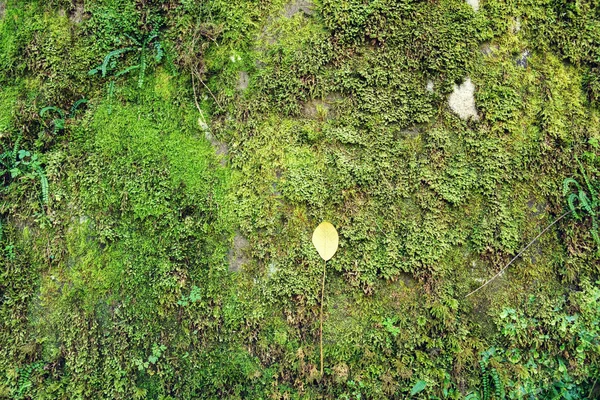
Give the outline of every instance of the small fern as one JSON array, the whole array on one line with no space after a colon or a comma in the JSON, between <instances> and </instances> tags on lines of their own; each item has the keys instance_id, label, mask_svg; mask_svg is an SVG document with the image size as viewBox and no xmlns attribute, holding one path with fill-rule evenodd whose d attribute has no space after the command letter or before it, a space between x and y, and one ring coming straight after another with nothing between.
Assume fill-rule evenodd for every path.
<instances>
[{"instance_id":1,"label":"small fern","mask_svg":"<svg viewBox=\"0 0 600 400\"><path fill-rule=\"evenodd\" d=\"M51 112L55 114L59 117L52 120L53 128L53 133L57 134L56 133L64 129L66 122L67 118L71 119L74 117L77 110L81 105L87 103L87 99L83 98L74 103L71 108L68 115L61 109L55 106L48 106L41 109L39 114L42 119L47 115L50 115Z\"/></svg>"},{"instance_id":2,"label":"small fern","mask_svg":"<svg viewBox=\"0 0 600 400\"><path fill-rule=\"evenodd\" d=\"M38 176L40 180L41 188L41 199L43 204L48 204L49 198L49 186L47 178L44 171L41 167L40 165L35 165L34 169Z\"/></svg>"},{"instance_id":3,"label":"small fern","mask_svg":"<svg viewBox=\"0 0 600 400\"><path fill-rule=\"evenodd\" d=\"M154 55L154 61L159 64L164 56L164 51L161 43L157 40L158 34L156 29L144 38L139 38L125 34L136 47L128 47L111 51L104 58L102 63L97 67L89 71L88 75L95 75L101 73L102 78L106 78L112 70L113 72L108 84L108 95L110 101L114 95L115 83L116 79L137 70L138 74L137 84L138 88L142 87L144 83L148 66L148 51L153 49ZM129 52L133 52L137 53L137 63L121 69L117 69L117 58Z\"/></svg>"},{"instance_id":4,"label":"small fern","mask_svg":"<svg viewBox=\"0 0 600 400\"><path fill-rule=\"evenodd\" d=\"M563 182L563 196L567 196L567 203L569 208L575 219L580 220L587 215L591 219L592 225L590 233L600 252L600 239L598 223L598 215L600 204L600 200L596 186L590 179L580 161L576 158L582 176L585 183L585 189L575 178L566 178Z\"/></svg>"},{"instance_id":5,"label":"small fern","mask_svg":"<svg viewBox=\"0 0 600 400\"><path fill-rule=\"evenodd\" d=\"M18 398L24 396L28 388L32 386L32 382L31 378L34 372L39 370L43 368L46 363L42 361L38 361L31 364L27 365L23 367L18 370L19 377L17 383L18 386L17 391Z\"/></svg>"}]
</instances>

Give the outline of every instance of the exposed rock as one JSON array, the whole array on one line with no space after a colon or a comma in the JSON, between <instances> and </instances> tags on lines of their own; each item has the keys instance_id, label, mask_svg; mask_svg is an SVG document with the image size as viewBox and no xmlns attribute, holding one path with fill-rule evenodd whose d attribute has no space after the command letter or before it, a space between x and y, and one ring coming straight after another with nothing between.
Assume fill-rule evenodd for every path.
<instances>
[{"instance_id":1,"label":"exposed rock","mask_svg":"<svg viewBox=\"0 0 600 400\"><path fill-rule=\"evenodd\" d=\"M511 27L511 32L514 34L518 33L521 29L521 19L522 18L518 17L513 20L513 23Z\"/></svg>"},{"instance_id":2,"label":"exposed rock","mask_svg":"<svg viewBox=\"0 0 600 400\"><path fill-rule=\"evenodd\" d=\"M76 24L80 24L83 21L85 13L84 6L82 3L77 3L74 8L70 13L69 17L70 21Z\"/></svg>"},{"instance_id":3,"label":"exposed rock","mask_svg":"<svg viewBox=\"0 0 600 400\"><path fill-rule=\"evenodd\" d=\"M486 56L490 56L495 53L499 49L497 45L493 45L488 42L484 42L480 47L480 52Z\"/></svg>"},{"instance_id":4,"label":"exposed rock","mask_svg":"<svg viewBox=\"0 0 600 400\"><path fill-rule=\"evenodd\" d=\"M246 90L249 84L249 77L248 73L244 71L240 71L239 73L238 82L236 89L240 91Z\"/></svg>"},{"instance_id":5,"label":"exposed rock","mask_svg":"<svg viewBox=\"0 0 600 400\"><path fill-rule=\"evenodd\" d=\"M239 271L242 266L248 262L248 258L245 253L246 249L248 248L249 244L248 240L237 231L233 241L233 247L229 250L228 257L229 267L229 271L235 272Z\"/></svg>"},{"instance_id":6,"label":"exposed rock","mask_svg":"<svg viewBox=\"0 0 600 400\"><path fill-rule=\"evenodd\" d=\"M325 102L321 100L314 99L305 103L303 109L303 113L306 117L311 118L319 118L321 117L326 118L328 114L330 106Z\"/></svg>"},{"instance_id":7,"label":"exposed rock","mask_svg":"<svg viewBox=\"0 0 600 400\"><path fill-rule=\"evenodd\" d=\"M517 66L524 68L527 68L528 63L528 59L530 55L530 52L527 50L525 50L517 60L516 62Z\"/></svg>"},{"instance_id":8,"label":"exposed rock","mask_svg":"<svg viewBox=\"0 0 600 400\"><path fill-rule=\"evenodd\" d=\"M211 144L215 148L215 152L218 156L222 156L221 161L221 165L225 165L226 161L226 157L228 153L228 148L227 144L221 141L214 137L205 121L201 118L198 118L198 123L200 128L204 133L205 137Z\"/></svg>"},{"instance_id":9,"label":"exposed rock","mask_svg":"<svg viewBox=\"0 0 600 400\"><path fill-rule=\"evenodd\" d=\"M312 15L313 11L312 9L313 5L312 1L308 0L294 0L287 4L284 8L284 14L286 18L290 18L296 14L302 12L307 15Z\"/></svg>"},{"instance_id":10,"label":"exposed rock","mask_svg":"<svg viewBox=\"0 0 600 400\"><path fill-rule=\"evenodd\" d=\"M466 2L470 5L471 5L475 12L479 10L479 0L466 0Z\"/></svg>"},{"instance_id":11,"label":"exposed rock","mask_svg":"<svg viewBox=\"0 0 600 400\"><path fill-rule=\"evenodd\" d=\"M332 118L332 114L331 105L344 99L341 94L337 93L331 93L326 96L324 100L316 99L311 100L305 103L303 107L303 113L306 117L316 119L328 119Z\"/></svg>"},{"instance_id":12,"label":"exposed rock","mask_svg":"<svg viewBox=\"0 0 600 400\"><path fill-rule=\"evenodd\" d=\"M207 130L206 132L205 130L205 136L206 138L213 146L217 155L226 156L228 153L228 148L227 144L218 140L213 136L211 132Z\"/></svg>"},{"instance_id":13,"label":"exposed rock","mask_svg":"<svg viewBox=\"0 0 600 400\"><path fill-rule=\"evenodd\" d=\"M434 91L434 84L432 80L428 80L426 85L426 89L429 93L433 93Z\"/></svg>"},{"instance_id":14,"label":"exposed rock","mask_svg":"<svg viewBox=\"0 0 600 400\"><path fill-rule=\"evenodd\" d=\"M400 132L401 135L406 136L413 136L411 137L418 136L420 133L420 129L415 126L408 128L401 131Z\"/></svg>"},{"instance_id":15,"label":"exposed rock","mask_svg":"<svg viewBox=\"0 0 600 400\"><path fill-rule=\"evenodd\" d=\"M470 118L477 121L479 118L475 104L474 93L476 88L468 76L465 81L460 86L454 85L454 90L449 99L449 106L461 119L466 120Z\"/></svg>"},{"instance_id":16,"label":"exposed rock","mask_svg":"<svg viewBox=\"0 0 600 400\"><path fill-rule=\"evenodd\" d=\"M5 14L6 6L4 1L0 1L0 19L4 17Z\"/></svg>"}]
</instances>

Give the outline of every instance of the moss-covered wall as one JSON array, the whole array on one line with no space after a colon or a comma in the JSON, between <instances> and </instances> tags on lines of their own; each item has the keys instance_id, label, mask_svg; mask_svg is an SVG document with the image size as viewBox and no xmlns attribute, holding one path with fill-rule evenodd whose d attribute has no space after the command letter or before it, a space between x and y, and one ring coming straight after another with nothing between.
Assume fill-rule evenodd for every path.
<instances>
[{"instance_id":1,"label":"moss-covered wall","mask_svg":"<svg viewBox=\"0 0 600 400\"><path fill-rule=\"evenodd\" d=\"M152 398L366 398L590 398L600 394L600 299L598 247L593 237L600 163L600 5L593 0L467 2L462 0L406 1L163 0L23 1L0 1L0 138L3 145L0 202L0 398ZM321 220L330 220L340 232L340 249L327 265L323 333L325 374L319 374L319 317L322 264L309 238ZM596 202L577 219L572 212L557 222L498 278L471 296L467 295L497 273L549 224L569 210L562 181L573 177Z\"/></svg>"}]
</instances>

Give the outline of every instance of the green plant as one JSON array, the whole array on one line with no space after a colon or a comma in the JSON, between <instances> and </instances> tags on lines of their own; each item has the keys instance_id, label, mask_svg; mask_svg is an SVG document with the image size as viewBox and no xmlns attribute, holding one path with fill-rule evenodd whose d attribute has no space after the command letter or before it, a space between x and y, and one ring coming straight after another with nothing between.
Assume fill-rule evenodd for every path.
<instances>
[{"instance_id":1,"label":"green plant","mask_svg":"<svg viewBox=\"0 0 600 400\"><path fill-rule=\"evenodd\" d=\"M153 58L156 63L160 63L164 55L164 51L161 42L157 39L159 35L156 29L149 34L144 36L135 37L131 35L126 35L134 45L111 51L105 56L102 63L88 72L89 75L95 75L99 73L103 79L111 75L108 85L108 98L113 99L115 80L134 71L138 71L138 79L137 84L138 88L142 87L144 82L148 65L148 59L149 53L153 53ZM136 63L120 69L117 68L118 64L118 59L131 51L135 54Z\"/></svg>"},{"instance_id":2,"label":"green plant","mask_svg":"<svg viewBox=\"0 0 600 400\"><path fill-rule=\"evenodd\" d=\"M70 109L69 113L67 114L61 109L57 107L53 106L49 106L45 107L40 110L40 117L43 118L51 113L53 113L59 117L52 120L53 129L53 133L63 130L66 122L67 118L73 118L74 117L79 106L88 102L88 99L82 98L74 103Z\"/></svg>"},{"instance_id":3,"label":"green plant","mask_svg":"<svg viewBox=\"0 0 600 400\"><path fill-rule=\"evenodd\" d=\"M491 348L481 353L482 359L479 361L481 376L482 395L481 400L490 400L494 394L496 399L505 399L505 392L504 385L497 371L494 367L490 367L489 364L490 357L494 356L496 351L494 347Z\"/></svg>"},{"instance_id":4,"label":"green plant","mask_svg":"<svg viewBox=\"0 0 600 400\"><path fill-rule=\"evenodd\" d=\"M584 216L588 216L591 220L592 224L590 231L592 237L598 247L600 253L600 236L598 230L598 215L600 203L600 199L598 195L598 184L590 180L581 162L576 158L580 171L585 183L585 188L575 178L566 178L563 182L563 195L567 197L568 206L576 220L582 220ZM575 189L575 193L572 193L572 185Z\"/></svg>"},{"instance_id":5,"label":"green plant","mask_svg":"<svg viewBox=\"0 0 600 400\"><path fill-rule=\"evenodd\" d=\"M31 378L34 372L41 370L46 363L43 361L37 361L18 369L18 374L17 389L16 398L22 398L25 394L28 388L32 387L32 382Z\"/></svg>"},{"instance_id":6,"label":"green plant","mask_svg":"<svg viewBox=\"0 0 600 400\"><path fill-rule=\"evenodd\" d=\"M137 367L139 371L147 370L151 365L155 365L158 361L166 349L166 346L154 343L152 347L152 353L148 357L146 361L142 359L137 358L133 360L134 363Z\"/></svg>"},{"instance_id":7,"label":"green plant","mask_svg":"<svg viewBox=\"0 0 600 400\"><path fill-rule=\"evenodd\" d=\"M12 149L3 144L4 151L0 156L0 177L2 177L4 189L8 188L12 182L21 177L32 179L38 177L41 187L41 197L42 203L47 204L49 196L48 189L48 181L38 155L24 149L20 148L20 142L21 138L18 137Z\"/></svg>"}]
</instances>

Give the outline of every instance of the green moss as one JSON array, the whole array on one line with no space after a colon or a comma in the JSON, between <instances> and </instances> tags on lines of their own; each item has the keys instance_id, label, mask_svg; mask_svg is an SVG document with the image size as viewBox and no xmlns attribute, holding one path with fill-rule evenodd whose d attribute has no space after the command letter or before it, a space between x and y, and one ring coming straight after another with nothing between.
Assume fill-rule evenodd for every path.
<instances>
[{"instance_id":1,"label":"green moss","mask_svg":"<svg viewBox=\"0 0 600 400\"><path fill-rule=\"evenodd\" d=\"M67 18L73 7L69 2L10 2L0 26L0 130L8 146L21 134L27 147L40 154L50 182L50 202L42 207L32 191L11 188L0 202L2 222L0 289L0 396L42 398L318 398L405 398L417 380L428 382L422 397L462 398L499 378L510 397L537 392L586 397L599 370L595 322L597 263L587 222L561 221L493 283L467 300L464 296L498 271L565 208L560 182L577 171L573 155L581 157L593 179L598 179L597 141L600 131L593 74L597 68L598 14L592 2L483 2L477 13L463 0L431 2L379 1L314 2L312 12L285 16L288 2L159 1L146 4L122 0L86 1L84 21L76 23ZM109 100L105 81L87 76L108 52L134 43L127 35L141 37L158 28L167 56L164 66L151 65L141 89L136 76L119 76ZM323 218L332 222L340 232L340 250L327 265L324 312L325 377L318 377L321 262L309 241L313 229ZM474 83L479 120L463 121L447 107L448 94L468 75ZM90 102L58 135L42 123L38 111L49 104L65 109L84 95ZM234 237L247 239L246 263L238 273L228 272L227 260ZM239 84L240 72L249 74L248 88ZM119 60L119 66L135 62L133 53Z\"/></svg>"}]
</instances>

